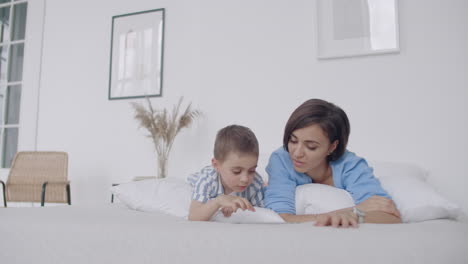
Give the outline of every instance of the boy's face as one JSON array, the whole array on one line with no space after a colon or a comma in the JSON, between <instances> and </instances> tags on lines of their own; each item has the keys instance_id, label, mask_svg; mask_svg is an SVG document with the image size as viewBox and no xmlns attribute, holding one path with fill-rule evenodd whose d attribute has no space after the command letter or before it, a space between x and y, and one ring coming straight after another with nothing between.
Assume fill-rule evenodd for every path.
<instances>
[{"instance_id":1,"label":"boy's face","mask_svg":"<svg viewBox=\"0 0 468 264\"><path fill-rule=\"evenodd\" d=\"M252 183L254 178L258 160L258 156L254 154L249 154L232 152L227 155L224 161L220 161L213 158L212 163L213 166L217 171L220 175L222 184L223 184L225 194L229 194L233 192L242 192Z\"/></svg>"}]
</instances>

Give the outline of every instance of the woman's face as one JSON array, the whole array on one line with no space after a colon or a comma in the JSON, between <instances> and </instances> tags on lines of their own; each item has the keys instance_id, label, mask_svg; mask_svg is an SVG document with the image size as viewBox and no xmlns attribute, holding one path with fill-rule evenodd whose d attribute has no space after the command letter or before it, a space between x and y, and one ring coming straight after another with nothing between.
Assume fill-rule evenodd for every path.
<instances>
[{"instance_id":1,"label":"woman's face","mask_svg":"<svg viewBox=\"0 0 468 264\"><path fill-rule=\"evenodd\" d=\"M293 164L294 168L297 172L313 175L314 170L326 164L326 158L330 153L334 151L338 143L338 140L331 144L326 134L318 124L314 124L309 126L295 130L291 135L288 145L289 154Z\"/></svg>"}]
</instances>

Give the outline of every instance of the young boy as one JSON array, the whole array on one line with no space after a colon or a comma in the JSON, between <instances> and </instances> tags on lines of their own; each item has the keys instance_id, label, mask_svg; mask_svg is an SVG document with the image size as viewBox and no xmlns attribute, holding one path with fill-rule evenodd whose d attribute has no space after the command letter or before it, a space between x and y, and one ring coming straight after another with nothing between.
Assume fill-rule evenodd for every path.
<instances>
[{"instance_id":1,"label":"young boy","mask_svg":"<svg viewBox=\"0 0 468 264\"><path fill-rule=\"evenodd\" d=\"M253 132L247 127L236 125L230 125L218 131L215 142L214 151L214 157L212 160L212 165L204 168L199 172L189 176L187 180L193 187L192 196L188 219L196 221L208 221L220 208L226 217L228 217L239 209L246 210L255 211L254 206L263 207L263 181L260 175L256 173L256 169L259 155L259 148L257 139Z\"/></svg>"}]
</instances>

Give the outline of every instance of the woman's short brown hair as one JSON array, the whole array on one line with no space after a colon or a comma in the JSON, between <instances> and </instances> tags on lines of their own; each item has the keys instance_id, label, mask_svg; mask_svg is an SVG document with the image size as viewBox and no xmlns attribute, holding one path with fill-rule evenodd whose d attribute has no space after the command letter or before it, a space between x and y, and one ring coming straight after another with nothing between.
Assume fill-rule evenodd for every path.
<instances>
[{"instance_id":1,"label":"woman's short brown hair","mask_svg":"<svg viewBox=\"0 0 468 264\"><path fill-rule=\"evenodd\" d=\"M255 135L252 130L246 127L238 125L230 125L218 131L215 142L214 149L214 158L223 162L230 152L234 152L246 154L259 155L259 146L258 141Z\"/></svg>"},{"instance_id":2,"label":"woman's short brown hair","mask_svg":"<svg viewBox=\"0 0 468 264\"><path fill-rule=\"evenodd\" d=\"M327 158L328 161L334 161L340 158L343 154L345 152L350 132L350 124L346 113L339 107L329 102L319 99L309 99L302 104L297 108L294 111L291 115L285 127L283 141L283 147L288 151L288 145L291 135L294 131L314 124L318 124L326 134L331 143L338 139L338 144L335 150Z\"/></svg>"}]
</instances>

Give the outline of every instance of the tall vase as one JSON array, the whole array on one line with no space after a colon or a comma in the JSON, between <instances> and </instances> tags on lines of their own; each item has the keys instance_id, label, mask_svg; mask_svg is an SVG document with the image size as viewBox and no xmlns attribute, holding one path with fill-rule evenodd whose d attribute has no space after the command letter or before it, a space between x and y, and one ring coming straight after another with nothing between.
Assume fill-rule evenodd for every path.
<instances>
[{"instance_id":1,"label":"tall vase","mask_svg":"<svg viewBox=\"0 0 468 264\"><path fill-rule=\"evenodd\" d=\"M167 174L167 160L168 160L166 155L162 154L158 156L158 173L157 178L166 178Z\"/></svg>"}]
</instances>

